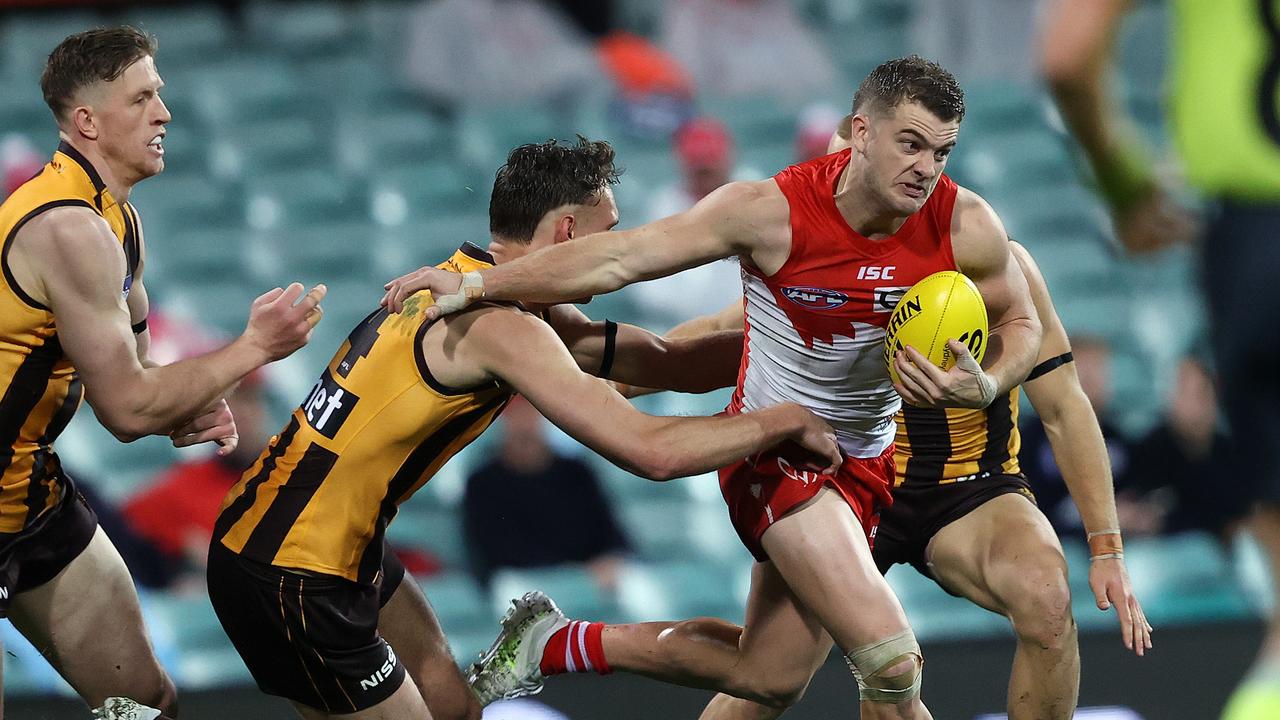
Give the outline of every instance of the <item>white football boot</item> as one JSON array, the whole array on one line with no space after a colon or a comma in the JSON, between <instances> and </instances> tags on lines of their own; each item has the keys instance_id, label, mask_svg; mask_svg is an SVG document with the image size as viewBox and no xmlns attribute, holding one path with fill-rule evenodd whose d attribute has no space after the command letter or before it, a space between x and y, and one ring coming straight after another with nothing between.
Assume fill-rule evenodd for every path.
<instances>
[{"instance_id":1,"label":"white football boot","mask_svg":"<svg viewBox=\"0 0 1280 720\"><path fill-rule=\"evenodd\" d=\"M470 669L468 676L469 684L483 707L499 699L510 699L539 693L543 687L543 677L540 666L544 650L551 636L570 622L551 599L542 591L530 591L520 598L512 601L512 606L501 621L502 631L489 649Z\"/></svg>"}]
</instances>

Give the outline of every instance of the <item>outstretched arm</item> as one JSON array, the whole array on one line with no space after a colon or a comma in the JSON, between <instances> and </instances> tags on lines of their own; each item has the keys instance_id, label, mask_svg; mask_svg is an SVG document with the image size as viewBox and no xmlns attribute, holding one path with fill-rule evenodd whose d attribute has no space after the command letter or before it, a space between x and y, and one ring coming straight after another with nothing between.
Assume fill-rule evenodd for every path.
<instances>
[{"instance_id":1,"label":"outstretched arm","mask_svg":"<svg viewBox=\"0 0 1280 720\"><path fill-rule=\"evenodd\" d=\"M1111 80L1115 39L1123 19L1132 4L1130 0L1093 0L1084 3L1071 0L1056 0L1047 11L1040 38L1043 72L1063 117L1092 167L1099 191L1109 206L1121 241L1132 251L1149 251L1185 239L1195 230L1189 216L1158 183L1152 168L1154 155L1142 138L1132 119L1121 109Z\"/></svg>"},{"instance_id":2,"label":"outstretched arm","mask_svg":"<svg viewBox=\"0 0 1280 720\"><path fill-rule=\"evenodd\" d=\"M742 332L740 320L737 328L699 334L681 338L659 336L636 326L592 320L572 305L556 305L551 310L551 324L583 371L598 377L630 385L637 385L680 392L701 393L732 385L736 379L742 348Z\"/></svg>"},{"instance_id":3,"label":"outstretched arm","mask_svg":"<svg viewBox=\"0 0 1280 720\"><path fill-rule=\"evenodd\" d=\"M262 364L286 356L306 342L320 316L318 304L325 291L320 285L298 303L303 288L295 283L288 290L275 289L254 301L247 330L235 341L211 354L161 367L144 367L139 358L139 347L131 328L131 316L121 292L125 265L124 252L104 221L89 209L72 207L51 210L25 225L14 245L35 277L34 287L26 288L34 299L49 306L57 319L59 340L84 380L87 398L102 423L121 440L130 441L144 435L170 432L222 396L233 383Z\"/></svg>"},{"instance_id":4,"label":"outstretched arm","mask_svg":"<svg viewBox=\"0 0 1280 720\"><path fill-rule=\"evenodd\" d=\"M1151 628L1132 589L1123 557L1109 458L1098 420L1081 386L1071 359L1068 337L1055 310L1044 279L1030 254L1017 243L1011 243L1011 249L1026 277L1045 334L1036 367L1024 385L1028 397L1041 419L1065 483L1081 515L1091 549L1089 580L1098 608L1104 610L1115 607L1126 647L1141 655L1151 648Z\"/></svg>"},{"instance_id":5,"label":"outstretched arm","mask_svg":"<svg viewBox=\"0 0 1280 720\"><path fill-rule=\"evenodd\" d=\"M550 327L529 315L502 308L485 308L449 329L461 338L452 352L457 359L500 379L522 394L555 425L619 466L650 479L665 480L710 471L788 440L799 443L810 464L833 473L842 460L832 432L826 424L795 404L784 404L730 417L656 417L639 412L601 380L583 373Z\"/></svg>"},{"instance_id":6,"label":"outstretched arm","mask_svg":"<svg viewBox=\"0 0 1280 720\"><path fill-rule=\"evenodd\" d=\"M634 282L665 276L718 259L736 255L748 257L761 266L761 254L786 256L790 239L776 231L787 222L786 202L773 180L729 183L713 192L688 211L633 229L600 233L557 244L503 264L474 273L458 274L425 267L388 283L383 305L398 313L405 298L422 289L430 289L437 303L427 310L428 319L457 310L478 299L515 300L552 304L610 292Z\"/></svg>"}]
</instances>

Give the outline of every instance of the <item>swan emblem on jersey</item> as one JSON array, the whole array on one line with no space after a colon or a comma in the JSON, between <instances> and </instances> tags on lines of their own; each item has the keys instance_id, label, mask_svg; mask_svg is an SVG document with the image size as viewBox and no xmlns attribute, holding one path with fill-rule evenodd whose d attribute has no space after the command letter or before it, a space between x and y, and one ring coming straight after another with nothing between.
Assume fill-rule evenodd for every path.
<instances>
[{"instance_id":1,"label":"swan emblem on jersey","mask_svg":"<svg viewBox=\"0 0 1280 720\"><path fill-rule=\"evenodd\" d=\"M787 477L800 482L807 487L811 484L822 480L818 472L797 469L782 457L778 457L777 462L778 466Z\"/></svg>"},{"instance_id":2,"label":"swan emblem on jersey","mask_svg":"<svg viewBox=\"0 0 1280 720\"><path fill-rule=\"evenodd\" d=\"M806 308L820 311L833 310L842 306L849 302L849 296L841 292L822 288L803 286L798 287L786 286L781 288L783 295L792 302Z\"/></svg>"}]
</instances>

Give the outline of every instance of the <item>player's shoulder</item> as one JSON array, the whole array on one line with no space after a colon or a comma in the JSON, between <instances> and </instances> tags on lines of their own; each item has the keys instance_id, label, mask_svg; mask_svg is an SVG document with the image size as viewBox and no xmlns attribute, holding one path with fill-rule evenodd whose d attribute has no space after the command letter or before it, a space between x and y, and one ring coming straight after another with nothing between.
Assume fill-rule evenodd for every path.
<instances>
[{"instance_id":1,"label":"player's shoulder","mask_svg":"<svg viewBox=\"0 0 1280 720\"><path fill-rule=\"evenodd\" d=\"M1000 230L999 238L1002 242L1007 239L1004 233L1003 225L993 207L977 193L956 183L956 196L952 212L953 219L952 233L963 232L975 234L988 235L994 230Z\"/></svg>"},{"instance_id":2,"label":"player's shoulder","mask_svg":"<svg viewBox=\"0 0 1280 720\"><path fill-rule=\"evenodd\" d=\"M444 317L440 323L446 328L445 332L465 337L469 344L486 345L492 343L509 344L523 340L536 333L550 332L550 327L538 316L513 303L481 301L474 304L456 313Z\"/></svg>"},{"instance_id":3,"label":"player's shoulder","mask_svg":"<svg viewBox=\"0 0 1280 720\"><path fill-rule=\"evenodd\" d=\"M16 245L38 255L50 254L55 255L87 253L93 254L97 251L115 252L121 248L106 220L92 208L86 205L73 204L51 208L35 216L21 227L15 238Z\"/></svg>"},{"instance_id":4,"label":"player's shoulder","mask_svg":"<svg viewBox=\"0 0 1280 720\"><path fill-rule=\"evenodd\" d=\"M698 205L706 207L730 208L741 211L749 211L761 208L780 201L785 204L785 198L773 177L761 180L742 180L729 182L708 194Z\"/></svg>"},{"instance_id":5,"label":"player's shoulder","mask_svg":"<svg viewBox=\"0 0 1280 720\"><path fill-rule=\"evenodd\" d=\"M718 188L702 200L690 211L691 217L729 231L732 236L738 239L750 238L764 233L772 225L785 225L790 212L787 198L773 178L763 180L735 181Z\"/></svg>"},{"instance_id":6,"label":"player's shoulder","mask_svg":"<svg viewBox=\"0 0 1280 720\"><path fill-rule=\"evenodd\" d=\"M989 203L978 194L962 186L957 185L951 223L951 236L953 251L958 265L967 272L972 268L993 265L1003 266L1010 251L1008 239L1005 229L998 215Z\"/></svg>"}]
</instances>

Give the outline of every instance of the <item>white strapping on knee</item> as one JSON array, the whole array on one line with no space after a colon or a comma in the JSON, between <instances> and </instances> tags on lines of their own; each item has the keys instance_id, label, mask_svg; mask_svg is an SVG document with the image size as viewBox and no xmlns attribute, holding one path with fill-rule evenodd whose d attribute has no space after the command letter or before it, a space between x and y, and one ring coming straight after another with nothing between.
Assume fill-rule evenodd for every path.
<instances>
[{"instance_id":1,"label":"white strapping on knee","mask_svg":"<svg viewBox=\"0 0 1280 720\"><path fill-rule=\"evenodd\" d=\"M887 638L852 650L844 657L859 685L860 699L873 702L898 703L917 697L921 689L923 658L912 629L908 628ZM884 669L908 659L913 661L913 668L903 673L888 677L878 674Z\"/></svg>"}]
</instances>

